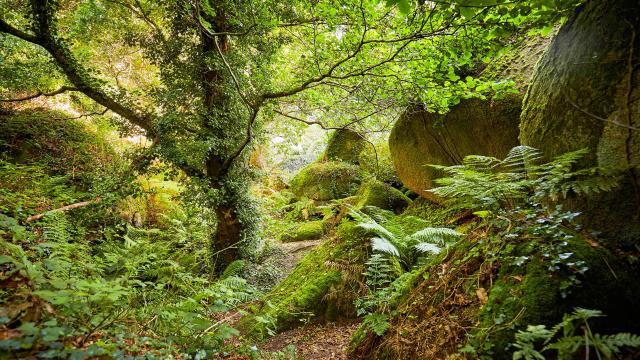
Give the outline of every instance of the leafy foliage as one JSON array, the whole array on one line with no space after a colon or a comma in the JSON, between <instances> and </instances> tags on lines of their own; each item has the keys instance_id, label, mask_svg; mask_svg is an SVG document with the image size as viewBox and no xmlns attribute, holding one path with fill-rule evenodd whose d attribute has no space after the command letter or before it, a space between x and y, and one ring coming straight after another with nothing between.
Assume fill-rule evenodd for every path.
<instances>
[{"instance_id":1,"label":"leafy foliage","mask_svg":"<svg viewBox=\"0 0 640 360\"><path fill-rule=\"evenodd\" d=\"M23 225L15 218L0 213L0 264L3 289L0 294L0 330L3 334L0 350L25 355L31 354L46 357L89 357L106 355L119 358L153 349L148 358L163 358L171 354L215 353L221 350L223 340L238 333L219 319L227 312L255 299L260 293L243 279L236 276L241 267L241 262L231 266L224 278L217 279L211 275L212 261L206 213L185 203L172 202L172 209L158 215L165 218L163 228L137 228L114 217L113 213L94 211L91 217L104 227L96 228L96 221L85 221L82 217L82 209L65 212L50 212L40 220ZM28 199L41 198L45 204L66 203L82 194L66 180L59 182L61 190L47 191L50 181L30 182L31 190L11 193L11 197ZM9 186L19 185L15 179L28 175L30 179L48 179L42 167L33 165L16 165L4 162L0 177ZM115 195L124 198L126 191ZM10 174L16 168L18 173Z\"/></svg>"},{"instance_id":2,"label":"leafy foliage","mask_svg":"<svg viewBox=\"0 0 640 360\"><path fill-rule=\"evenodd\" d=\"M640 336L627 333L620 333L609 335L602 335L591 331L588 320L595 317L603 316L602 311L576 308L572 314L565 315L562 321L549 330L543 325L529 325L526 331L519 331L516 335L516 341L512 346L517 349L513 354L513 360L523 359L528 360L546 359L544 353L555 351L558 359L570 359L582 349L587 356L592 347L599 359L611 359L625 347L640 347ZM535 346L541 342L545 347ZM580 330L583 334L575 334Z\"/></svg>"},{"instance_id":3,"label":"leafy foliage","mask_svg":"<svg viewBox=\"0 0 640 360\"><path fill-rule=\"evenodd\" d=\"M429 165L447 175L435 181L440 187L429 190L434 194L447 199L452 206L482 210L496 210L502 208L513 208L522 203L539 203L549 200L553 201L570 196L586 196L608 191L615 187L621 178L617 172L598 168L575 169L588 150L584 149L560 155L550 162L539 164L542 156L539 150L525 146L519 146L512 149L504 160L491 157L474 155L465 157L462 165L449 166Z\"/></svg>"},{"instance_id":4,"label":"leafy foliage","mask_svg":"<svg viewBox=\"0 0 640 360\"><path fill-rule=\"evenodd\" d=\"M437 254L443 249L447 247L455 240L464 235L448 228L441 228L427 227L411 233L401 226L396 226L384 217L384 213L376 212L376 208L367 208L373 215L368 215L362 211L351 208L349 213L357 222L357 227L374 236L370 238L373 253L365 263L366 269L364 276L368 292L357 299L355 303L358 315L365 315L363 323L379 336L385 332L388 326L388 314L393 295L397 291L397 287L402 287L406 278L402 275L408 275L397 260L401 259L407 268L417 264L420 258L425 259L424 253Z\"/></svg>"},{"instance_id":5,"label":"leafy foliage","mask_svg":"<svg viewBox=\"0 0 640 360\"><path fill-rule=\"evenodd\" d=\"M378 217L379 223L374 217L376 216L370 216L363 212L352 208L350 211L351 216L358 221L357 227L362 229L369 233L376 235L371 238L371 244L373 252L381 252L399 258L409 267L413 265L417 257L423 253L428 253L437 254L453 240L462 236L463 234L448 228L437 228L429 227L410 233L406 233L402 227L393 227L387 228L381 224L385 222L384 218Z\"/></svg>"}]
</instances>

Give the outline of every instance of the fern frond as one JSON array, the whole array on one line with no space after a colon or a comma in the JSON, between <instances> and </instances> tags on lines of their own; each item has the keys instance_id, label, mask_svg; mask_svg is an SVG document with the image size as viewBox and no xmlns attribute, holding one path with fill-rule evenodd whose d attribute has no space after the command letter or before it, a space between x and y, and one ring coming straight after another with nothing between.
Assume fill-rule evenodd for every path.
<instances>
[{"instance_id":1,"label":"fern frond","mask_svg":"<svg viewBox=\"0 0 640 360\"><path fill-rule=\"evenodd\" d=\"M361 211L351 206L347 206L347 207L349 211L349 215L354 218L355 221L359 223L364 223L375 222L375 220L368 215Z\"/></svg>"},{"instance_id":2,"label":"fern frond","mask_svg":"<svg viewBox=\"0 0 640 360\"><path fill-rule=\"evenodd\" d=\"M507 155L504 160L501 161L500 165L503 169L511 171L526 171L527 168L534 165L536 162L542 158L542 154L539 150L532 147L521 145L522 146L517 146L511 149Z\"/></svg>"},{"instance_id":3,"label":"fern frond","mask_svg":"<svg viewBox=\"0 0 640 360\"><path fill-rule=\"evenodd\" d=\"M398 249L388 240L384 238L378 237L372 237L371 242L372 250L386 253L396 257L400 256Z\"/></svg>"},{"instance_id":4,"label":"fern frond","mask_svg":"<svg viewBox=\"0 0 640 360\"><path fill-rule=\"evenodd\" d=\"M414 246L416 250L423 253L427 252L435 254L439 254L440 253L442 249L438 246L434 244L426 242L422 242L420 243L419 243Z\"/></svg>"},{"instance_id":5,"label":"fern frond","mask_svg":"<svg viewBox=\"0 0 640 360\"><path fill-rule=\"evenodd\" d=\"M628 333L618 333L611 335L605 335L595 334L593 346L604 354L606 358L611 358L613 354L618 353L622 348L627 347L631 347L635 348L640 347L640 335L636 335Z\"/></svg>"},{"instance_id":6,"label":"fern frond","mask_svg":"<svg viewBox=\"0 0 640 360\"><path fill-rule=\"evenodd\" d=\"M395 235L388 230L386 228L375 222L370 222L366 223L359 223L355 226L385 238L393 242L397 241Z\"/></svg>"},{"instance_id":7,"label":"fern frond","mask_svg":"<svg viewBox=\"0 0 640 360\"><path fill-rule=\"evenodd\" d=\"M458 232L452 229L440 227L428 227L418 231L411 235L411 239L423 243L437 243L443 246L447 240L464 236L464 234Z\"/></svg>"},{"instance_id":8,"label":"fern frond","mask_svg":"<svg viewBox=\"0 0 640 360\"><path fill-rule=\"evenodd\" d=\"M230 277L235 276L241 272L245 265L245 261L243 260L235 260L228 265L223 272L220 277L220 279L226 279Z\"/></svg>"},{"instance_id":9,"label":"fern frond","mask_svg":"<svg viewBox=\"0 0 640 360\"><path fill-rule=\"evenodd\" d=\"M484 172L492 170L501 164L500 160L494 157L478 155L469 155L464 157L463 161L463 165L468 168L473 170L480 171Z\"/></svg>"}]
</instances>

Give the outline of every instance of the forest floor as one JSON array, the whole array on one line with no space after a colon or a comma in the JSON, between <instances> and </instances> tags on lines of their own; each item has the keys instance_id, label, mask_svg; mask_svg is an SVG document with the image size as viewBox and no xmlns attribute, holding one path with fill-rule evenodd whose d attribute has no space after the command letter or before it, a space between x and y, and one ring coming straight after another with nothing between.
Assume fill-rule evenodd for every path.
<instances>
[{"instance_id":1,"label":"forest floor","mask_svg":"<svg viewBox=\"0 0 640 360\"><path fill-rule=\"evenodd\" d=\"M282 332L270 338L265 342L257 345L258 351L277 352L284 352L291 345L295 347L296 359L315 360L330 360L347 359L347 346L352 335L359 325L359 321L349 321L336 323L312 322L296 328ZM277 242L284 255L278 262L282 271L281 275L283 279L291 273L297 264L304 256L321 243L324 239L283 243ZM233 327L241 317L240 313L226 317L225 321ZM237 359L244 359L243 356Z\"/></svg>"},{"instance_id":2,"label":"forest floor","mask_svg":"<svg viewBox=\"0 0 640 360\"><path fill-rule=\"evenodd\" d=\"M331 323L312 323L290 330L280 333L271 338L264 344L260 346L260 350L273 351L283 351L287 346L292 345L296 347L296 356L306 360L328 360L347 359L347 347L352 334L357 329L359 322L353 322Z\"/></svg>"},{"instance_id":3,"label":"forest floor","mask_svg":"<svg viewBox=\"0 0 640 360\"><path fill-rule=\"evenodd\" d=\"M259 346L260 350L275 352L284 350L290 345L295 346L297 357L307 360L329 360L346 359L346 350L351 336L358 326L358 322L352 322L338 323L323 323L319 322L311 323L280 333L268 339L266 343ZM309 252L324 240L314 240L291 242L278 244L286 255L281 263L285 277L292 272L298 262Z\"/></svg>"}]
</instances>

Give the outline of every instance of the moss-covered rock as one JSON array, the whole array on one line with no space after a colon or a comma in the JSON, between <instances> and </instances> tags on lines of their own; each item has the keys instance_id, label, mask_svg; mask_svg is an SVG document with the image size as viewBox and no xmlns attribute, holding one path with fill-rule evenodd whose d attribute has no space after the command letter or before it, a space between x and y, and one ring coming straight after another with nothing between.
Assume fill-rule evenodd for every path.
<instances>
[{"instance_id":1,"label":"moss-covered rock","mask_svg":"<svg viewBox=\"0 0 640 360\"><path fill-rule=\"evenodd\" d=\"M549 271L550 263L541 256L531 260L525 268L509 265L503 265L497 278L490 290L487 304L482 307L479 314L480 328L493 328L482 340L492 342L491 354L498 358L510 357L506 347L514 341L516 331L532 324L553 325L561 321L564 314L572 312L575 307L601 310L607 317L601 321L593 323L594 331L604 333L621 330L635 332L640 330L640 316L636 314L631 315L627 310L640 305L637 294L639 289L628 269L623 265L608 251L601 247L595 247L580 237L568 240L569 244L571 263L583 262L586 269L584 274L571 273L565 269ZM578 282L572 282L572 277L576 278Z\"/></svg>"},{"instance_id":2,"label":"moss-covered rock","mask_svg":"<svg viewBox=\"0 0 640 360\"><path fill-rule=\"evenodd\" d=\"M504 157L510 149L519 144L517 140L521 98L512 95L492 105L481 99L470 99L462 102L445 115L429 113L419 108L405 112L395 124L390 135L389 142L395 168L399 178L405 186L421 196L433 200L438 200L428 190L435 186L433 180L440 175L437 171L427 166L428 164L451 165L460 163L465 155L476 154L500 157Z\"/></svg>"},{"instance_id":3,"label":"moss-covered rock","mask_svg":"<svg viewBox=\"0 0 640 360\"><path fill-rule=\"evenodd\" d=\"M361 208L367 206L375 206L382 209L391 210L397 213L401 213L412 201L400 191L394 188L389 185L373 179L372 179L362 184L362 185L355 195L358 199L357 206Z\"/></svg>"},{"instance_id":4,"label":"moss-covered rock","mask_svg":"<svg viewBox=\"0 0 640 360\"><path fill-rule=\"evenodd\" d=\"M426 166L428 164L451 165L460 163L465 156L472 154L492 156L503 158L511 148L518 145L519 124L523 90L527 85L535 63L549 42L548 38L532 38L503 57L496 60L482 72L481 77L487 80L503 81L507 79L515 81L515 92L495 97L492 101L479 99L464 99L444 115L429 112L422 107L418 107L407 110L395 124L390 135L389 144L394 166L399 178L405 186L421 196L433 200L438 200L427 190L435 186L433 180L441 174Z\"/></svg>"},{"instance_id":5,"label":"moss-covered rock","mask_svg":"<svg viewBox=\"0 0 640 360\"><path fill-rule=\"evenodd\" d=\"M359 156L367 144L365 140L361 135L354 131L349 129L341 129L335 131L330 137L324 156L324 160L345 162L353 164L359 164Z\"/></svg>"},{"instance_id":6,"label":"moss-covered rock","mask_svg":"<svg viewBox=\"0 0 640 360\"><path fill-rule=\"evenodd\" d=\"M363 173L357 166L343 162L331 161L312 163L300 171L290 182L290 190L299 198L305 197L310 199L323 201L344 198L354 194L362 181Z\"/></svg>"},{"instance_id":7,"label":"moss-covered rock","mask_svg":"<svg viewBox=\"0 0 640 360\"><path fill-rule=\"evenodd\" d=\"M567 238L565 260L565 265L550 269L552 262L536 242L514 243L505 246L515 246L512 258L501 256L501 265L489 261L482 247L489 235L481 226L470 237L478 237L479 242L461 241L446 253L442 253L421 269L413 272L407 280L409 286L401 287L397 295L397 305L390 319L390 327L381 338L363 330L355 333L350 346L351 359L439 359L453 357L468 341L482 358L508 359L512 356L506 346L515 341L515 333L529 325L544 324L548 326L561 322L563 314L572 312L575 307L603 310L607 317L591 322L593 331L603 333L625 331L634 333L640 330L640 315L627 310L637 308L639 287L633 280L633 272L602 247L581 237ZM576 264L581 264L583 272L576 271ZM516 257L524 261L524 266L517 262ZM573 271L566 264L572 264Z\"/></svg>"},{"instance_id":8,"label":"moss-covered rock","mask_svg":"<svg viewBox=\"0 0 640 360\"><path fill-rule=\"evenodd\" d=\"M617 191L590 200L585 204L580 204L581 209L588 215L588 226L610 233L610 238L627 239L633 242L640 241L640 190L639 186L640 142L640 108L631 102L640 96L640 72L636 70L640 60L640 30L638 23L640 4L637 0L619 0L613 1L595 0L588 2L563 26L538 64L523 105L520 139L523 144L538 148L551 157L582 148L589 148L592 152L585 162L609 168L637 167L628 171L625 179Z\"/></svg>"},{"instance_id":9,"label":"moss-covered rock","mask_svg":"<svg viewBox=\"0 0 640 360\"><path fill-rule=\"evenodd\" d=\"M394 168L389 147L388 141L384 141L383 143L374 143L374 145L368 144L359 156L359 167L368 173L375 175L375 178L382 182L391 185L396 188L402 188L402 183L398 177Z\"/></svg>"},{"instance_id":10,"label":"moss-covered rock","mask_svg":"<svg viewBox=\"0 0 640 360\"><path fill-rule=\"evenodd\" d=\"M319 239L323 236L325 231L324 226L324 222L321 220L312 221L303 223L290 229L279 238L283 242L291 242L309 240Z\"/></svg>"},{"instance_id":11,"label":"moss-covered rock","mask_svg":"<svg viewBox=\"0 0 640 360\"><path fill-rule=\"evenodd\" d=\"M334 319L338 317L348 317L356 315L353 305L354 295L348 293L346 282L349 276L343 272L355 270L358 274L350 275L359 275L364 269L351 266L344 266L340 264L363 264L366 257L366 250L369 243L366 234L351 222L345 222L337 228L335 236L327 240L304 257L288 277L265 296L261 305L250 315L244 317L240 322L239 327L249 335L258 338L265 337L269 331L282 331L304 322L313 317L317 318Z\"/></svg>"}]
</instances>

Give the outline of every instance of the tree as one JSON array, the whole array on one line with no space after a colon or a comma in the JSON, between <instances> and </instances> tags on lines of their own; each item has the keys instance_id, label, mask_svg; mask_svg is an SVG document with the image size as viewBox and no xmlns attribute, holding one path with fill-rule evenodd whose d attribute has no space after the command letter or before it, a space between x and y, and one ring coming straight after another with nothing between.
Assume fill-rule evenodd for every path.
<instances>
[{"instance_id":1,"label":"tree","mask_svg":"<svg viewBox=\"0 0 640 360\"><path fill-rule=\"evenodd\" d=\"M504 46L505 40L532 28L546 27L563 16L576 4L567 0L533 0L529 2L470 0L453 0L449 2L398 2L401 8L386 7L377 0L264 1L238 0L170 0L160 3L142 0L57 1L53 0L5 0L0 3L7 11L0 18L1 40L16 49L31 44L41 66L61 73L58 81L47 80L46 88L57 82L61 87L10 100L28 100L38 96L52 96L68 92L80 93L143 131L152 142L152 153L169 161L185 172L202 191L203 197L216 211L218 222L214 243L221 264L228 263L256 244L256 216L248 192L250 173L246 165L247 150L274 113L306 124L317 123L326 128L354 127L359 124L376 123L386 111L401 108L408 100L425 102L440 111L465 96L484 96L489 86L470 82L482 59ZM99 47L114 44L118 50L129 49L135 52L122 57L144 59L150 63L135 68L144 74L138 82L121 83L117 67L109 66L98 55ZM14 91L34 91L13 78L4 88ZM53 62L53 66L43 59L42 48ZM33 79L27 85L44 85ZM48 72L41 77L57 77Z\"/></svg>"}]
</instances>

